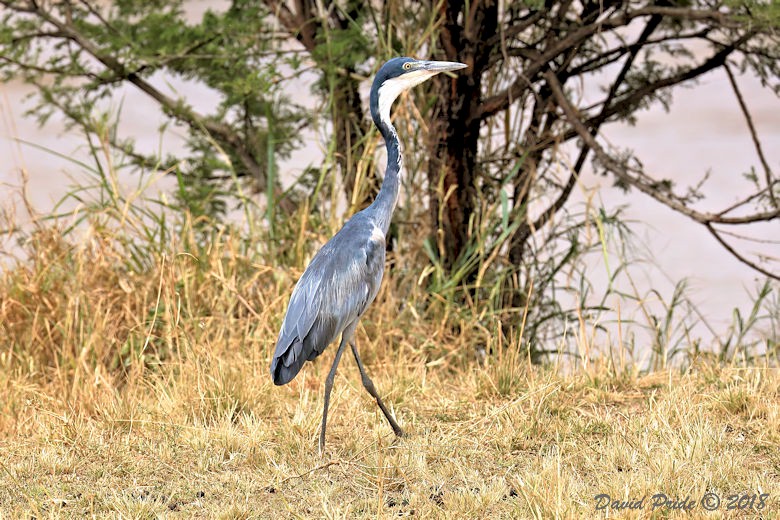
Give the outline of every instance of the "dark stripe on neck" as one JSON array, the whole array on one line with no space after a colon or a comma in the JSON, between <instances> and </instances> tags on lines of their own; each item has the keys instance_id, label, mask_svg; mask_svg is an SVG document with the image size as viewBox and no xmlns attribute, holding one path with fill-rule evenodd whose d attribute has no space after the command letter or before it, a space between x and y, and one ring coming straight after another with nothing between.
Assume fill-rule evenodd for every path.
<instances>
[{"instance_id":1,"label":"dark stripe on neck","mask_svg":"<svg viewBox=\"0 0 780 520\"><path fill-rule=\"evenodd\" d=\"M387 152L387 164L382 185L375 201L371 204L377 224L386 235L397 200L400 187L400 143L396 132L392 125L382 123L379 127L380 131L384 138Z\"/></svg>"}]
</instances>

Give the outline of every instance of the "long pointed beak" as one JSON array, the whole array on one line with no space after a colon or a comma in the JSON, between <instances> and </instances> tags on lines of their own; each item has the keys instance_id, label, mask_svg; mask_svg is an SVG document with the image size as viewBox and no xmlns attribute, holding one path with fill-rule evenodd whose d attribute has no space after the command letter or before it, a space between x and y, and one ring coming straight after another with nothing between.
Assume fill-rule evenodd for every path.
<instances>
[{"instance_id":1,"label":"long pointed beak","mask_svg":"<svg viewBox=\"0 0 780 520\"><path fill-rule=\"evenodd\" d=\"M458 62L440 61L423 61L422 64L422 68L429 71L438 73L439 72L452 71L462 69L467 67L467 65L463 63Z\"/></svg>"}]
</instances>

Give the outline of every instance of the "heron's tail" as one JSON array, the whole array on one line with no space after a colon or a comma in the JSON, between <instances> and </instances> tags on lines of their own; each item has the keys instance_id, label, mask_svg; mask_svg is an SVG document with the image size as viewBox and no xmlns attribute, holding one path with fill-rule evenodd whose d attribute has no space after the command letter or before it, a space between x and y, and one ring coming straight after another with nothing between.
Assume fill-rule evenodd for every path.
<instances>
[{"instance_id":1,"label":"heron's tail","mask_svg":"<svg viewBox=\"0 0 780 520\"><path fill-rule=\"evenodd\" d=\"M278 386L289 383L298 373L307 359L302 355L302 344L297 337L290 346L280 353L275 355L271 363L270 371L274 384ZM279 350L277 345L277 352Z\"/></svg>"}]
</instances>

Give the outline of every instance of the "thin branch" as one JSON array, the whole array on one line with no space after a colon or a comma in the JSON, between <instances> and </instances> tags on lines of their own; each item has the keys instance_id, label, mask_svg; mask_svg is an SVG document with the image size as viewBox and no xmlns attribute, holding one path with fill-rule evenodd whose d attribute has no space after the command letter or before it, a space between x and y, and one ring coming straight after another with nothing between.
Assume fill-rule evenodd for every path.
<instances>
[{"instance_id":1,"label":"thin branch","mask_svg":"<svg viewBox=\"0 0 780 520\"><path fill-rule=\"evenodd\" d=\"M640 50L646 43L652 34L657 28L662 20L661 15L652 15L641 33L633 45L628 46L630 53L611 85L607 98L603 105L602 111L608 107L617 94L633 64ZM565 204L572 192L590 150L590 145L584 143L566 184L558 197L537 219L530 229L541 229ZM590 128L590 135L595 137L600 129L602 122Z\"/></svg>"},{"instance_id":2,"label":"thin branch","mask_svg":"<svg viewBox=\"0 0 780 520\"><path fill-rule=\"evenodd\" d=\"M195 42L177 54L165 56L153 63L145 64L135 71L136 75L151 66L160 67L166 66L180 60L187 58L193 58L193 53L199 49L215 41L219 37L224 35L221 34L214 34ZM198 56L209 56L207 55L195 55ZM211 55L212 58L217 55Z\"/></svg>"},{"instance_id":3,"label":"thin branch","mask_svg":"<svg viewBox=\"0 0 780 520\"><path fill-rule=\"evenodd\" d=\"M755 222L768 221L780 218L780 210L755 214L750 216L727 218L715 214L699 212L682 203L675 197L660 190L651 182L631 175L625 166L618 163L605 151L581 121L573 107L564 94L562 87L555 74L550 71L544 74L557 102L569 122L586 145L592 149L601 163L623 182L636 188L672 209L706 226L726 248L730 252L741 261L765 275L780 279L777 275L769 272L746 259L737 253L721 239L713 229L711 224L743 224Z\"/></svg>"},{"instance_id":4,"label":"thin branch","mask_svg":"<svg viewBox=\"0 0 780 520\"><path fill-rule=\"evenodd\" d=\"M507 39L517 36L528 28L536 23L546 14L545 10L531 11L531 12L517 20L517 23L487 39L484 44L485 47L493 47L497 46Z\"/></svg>"},{"instance_id":5,"label":"thin branch","mask_svg":"<svg viewBox=\"0 0 780 520\"><path fill-rule=\"evenodd\" d=\"M689 207L672 194L668 194L658 189L656 181L644 179L632 176L628 171L626 166L620 164L609 155L597 141L577 115L575 110L566 97L556 76L550 70L545 76L556 100L576 133L594 152L601 163L623 181L630 185L651 196L658 201L702 224L710 223L736 225L767 221L780 218L780 210L768 211L740 217L725 217L717 214L697 211Z\"/></svg>"},{"instance_id":6,"label":"thin branch","mask_svg":"<svg viewBox=\"0 0 780 520\"><path fill-rule=\"evenodd\" d=\"M570 75L577 76L593 72L613 63L635 49L636 43L629 45L625 44L605 51L594 57L578 63L578 64L569 71ZM642 44L642 48L673 42L681 42L686 40L701 39L705 38L708 33L713 29L709 27L702 28L704 29L689 33L671 34L648 39ZM642 49L636 49L637 52Z\"/></svg>"},{"instance_id":7,"label":"thin branch","mask_svg":"<svg viewBox=\"0 0 780 520\"><path fill-rule=\"evenodd\" d=\"M738 201L717 213L719 217L727 214L749 203L763 195L767 190L769 188L764 188Z\"/></svg>"},{"instance_id":8,"label":"thin branch","mask_svg":"<svg viewBox=\"0 0 780 520\"><path fill-rule=\"evenodd\" d=\"M769 196L773 206L776 208L780 207L777 199L774 193L774 185L776 181L773 180L773 175L767 160L765 156L749 111L742 95L739 89L734 76L728 63L724 63L724 69L726 73L739 104L741 110L745 118L758 156L764 169L766 183Z\"/></svg>"},{"instance_id":9,"label":"thin branch","mask_svg":"<svg viewBox=\"0 0 780 520\"><path fill-rule=\"evenodd\" d=\"M707 229L720 244L736 258L742 263L763 274L775 280L780 280L780 275L771 272L763 268L745 257L723 239L710 222L704 225Z\"/></svg>"},{"instance_id":10,"label":"thin branch","mask_svg":"<svg viewBox=\"0 0 780 520\"><path fill-rule=\"evenodd\" d=\"M749 31L732 43L714 54L697 66L680 72L674 75L665 77L636 89L623 95L611 106L603 109L598 115L585 120L585 126L592 127L605 121L613 116L624 112L644 99L649 95L663 88L668 88L698 77L724 64L727 58L749 39L755 35L755 31ZM577 132L573 128L564 134L564 142L577 136ZM604 104L600 102L599 106Z\"/></svg>"},{"instance_id":11,"label":"thin branch","mask_svg":"<svg viewBox=\"0 0 780 520\"><path fill-rule=\"evenodd\" d=\"M727 235L735 238L741 240L761 244L765 244L780 245L780 240L776 240L761 238L757 238L736 233L731 231L725 230L719 230L720 235Z\"/></svg>"},{"instance_id":12,"label":"thin branch","mask_svg":"<svg viewBox=\"0 0 780 520\"><path fill-rule=\"evenodd\" d=\"M694 21L715 21L722 27L732 27L736 22L728 14L717 11L655 6L649 6L630 12L622 12L612 17L579 28L558 39L552 47L542 52L529 48L530 55L533 63L528 68L518 75L518 79L503 91L487 98L483 101L475 117L482 118L488 117L505 109L518 97L527 83L547 68L549 63L559 55L580 44L597 33L604 32L627 25L636 18L656 15L666 17L684 19ZM755 28L749 35L755 34Z\"/></svg>"},{"instance_id":13,"label":"thin branch","mask_svg":"<svg viewBox=\"0 0 780 520\"><path fill-rule=\"evenodd\" d=\"M145 155L136 151L130 142L121 142L117 137L115 132L107 132L106 136L101 136L97 128L88 121L86 121L72 108L72 104L66 100L62 100L56 96L52 96L49 102L54 106L67 118L75 125L80 127L85 134L95 134L101 139L106 137L109 145L129 158L137 167L152 169L167 172L168 175L175 175L174 169L177 164L163 164L162 158L159 158L153 155ZM37 82L31 83L40 90L45 90L44 86Z\"/></svg>"}]
</instances>

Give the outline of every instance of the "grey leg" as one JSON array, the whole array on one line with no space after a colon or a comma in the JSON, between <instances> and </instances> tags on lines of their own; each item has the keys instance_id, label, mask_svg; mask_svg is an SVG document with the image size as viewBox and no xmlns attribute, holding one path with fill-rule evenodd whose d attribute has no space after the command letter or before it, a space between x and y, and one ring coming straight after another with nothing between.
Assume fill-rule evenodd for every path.
<instances>
[{"instance_id":1,"label":"grey leg","mask_svg":"<svg viewBox=\"0 0 780 520\"><path fill-rule=\"evenodd\" d=\"M350 341L350 345L356 361L361 375L363 386L376 401L381 410L393 429L396 436L401 437L404 435L403 431L397 423L379 396L372 381L367 374L362 363L355 345L354 340Z\"/></svg>"},{"instance_id":2,"label":"grey leg","mask_svg":"<svg viewBox=\"0 0 780 520\"><path fill-rule=\"evenodd\" d=\"M321 456L324 452L326 427L327 422L327 418L330 396L335 376L339 362L348 339L346 335L343 335L338 349L335 356L332 366L326 379L325 386L324 403L323 412L319 442L319 450Z\"/></svg>"}]
</instances>

